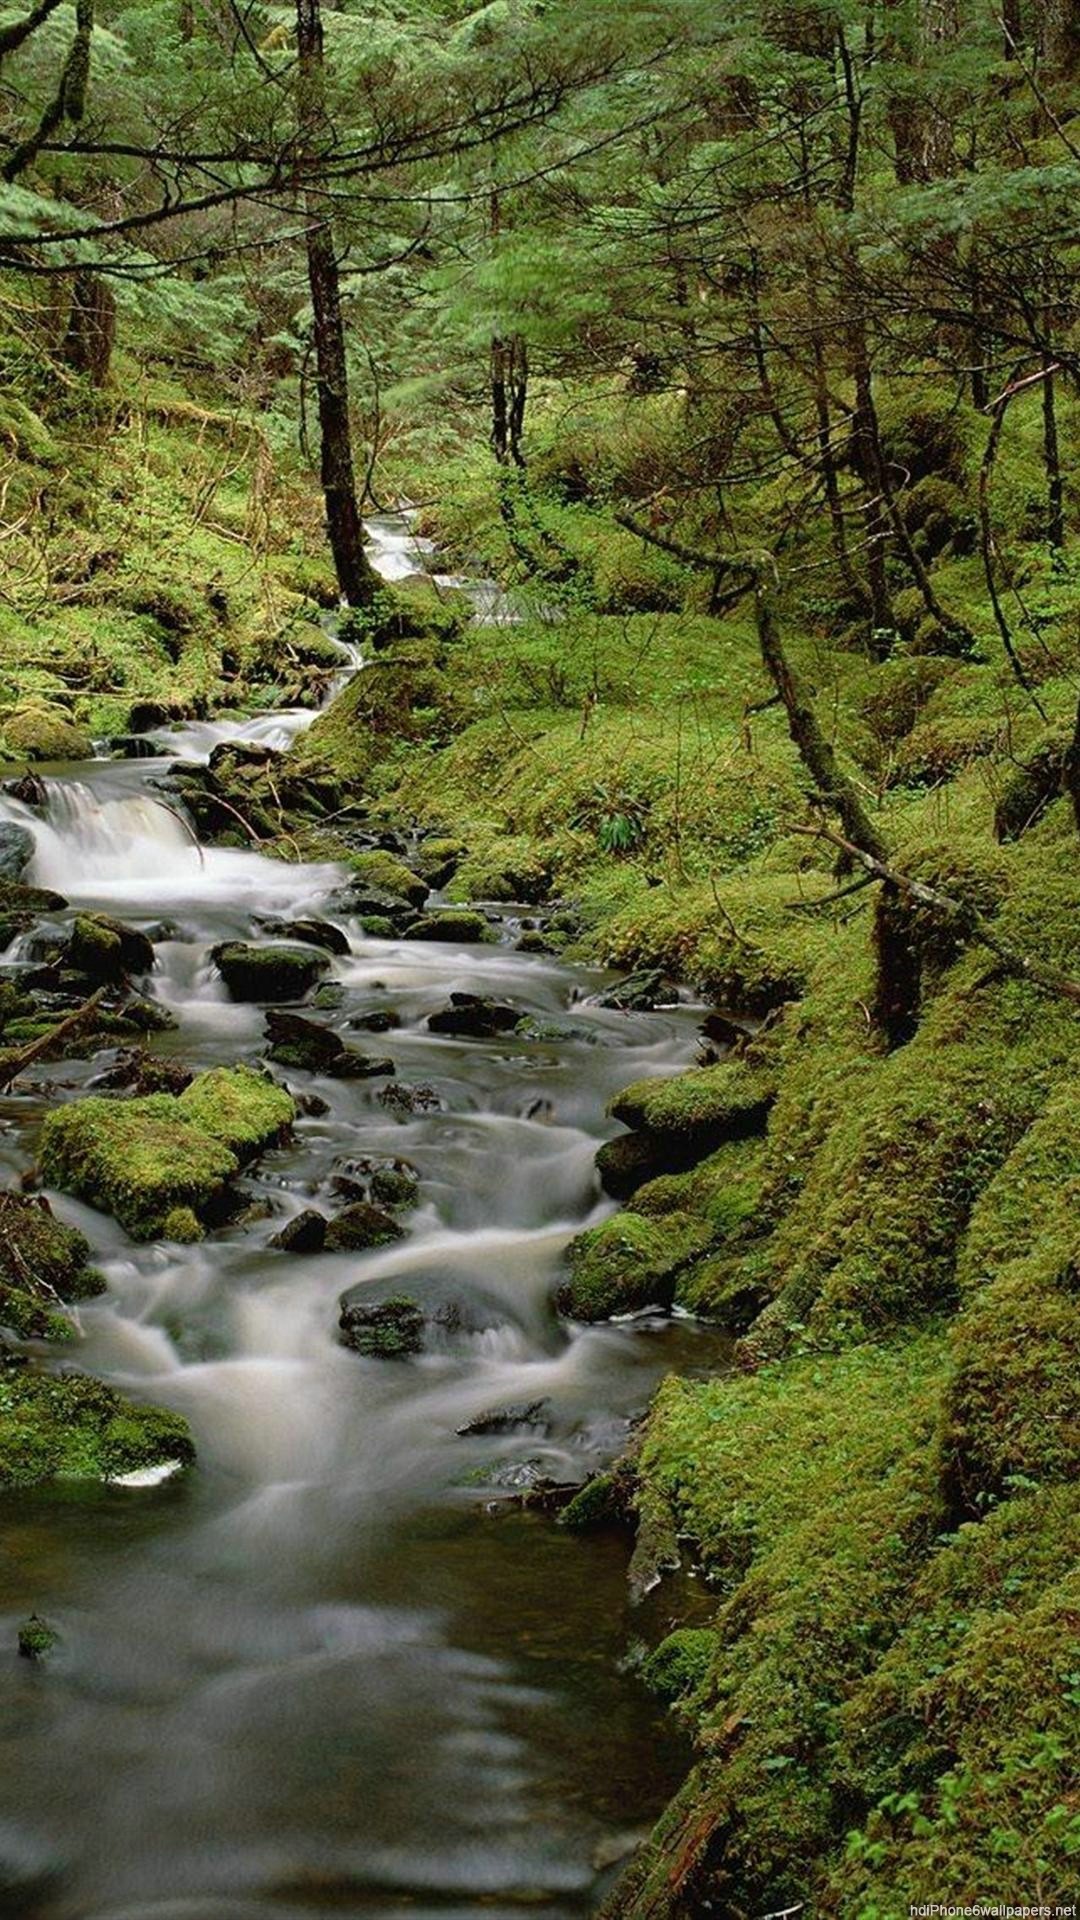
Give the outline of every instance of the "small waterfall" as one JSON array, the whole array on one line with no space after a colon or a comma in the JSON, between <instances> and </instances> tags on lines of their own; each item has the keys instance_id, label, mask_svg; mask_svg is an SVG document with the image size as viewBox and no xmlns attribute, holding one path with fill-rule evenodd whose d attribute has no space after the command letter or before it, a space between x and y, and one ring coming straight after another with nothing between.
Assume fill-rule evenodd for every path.
<instances>
[{"instance_id":1,"label":"small waterfall","mask_svg":"<svg viewBox=\"0 0 1080 1920\"><path fill-rule=\"evenodd\" d=\"M48 804L44 820L28 816L37 844L31 875L38 884L66 893L83 893L120 882L161 879L163 872L198 871L203 857L190 827L178 812L144 792L112 797L99 795L88 783L69 781L47 783Z\"/></svg>"}]
</instances>

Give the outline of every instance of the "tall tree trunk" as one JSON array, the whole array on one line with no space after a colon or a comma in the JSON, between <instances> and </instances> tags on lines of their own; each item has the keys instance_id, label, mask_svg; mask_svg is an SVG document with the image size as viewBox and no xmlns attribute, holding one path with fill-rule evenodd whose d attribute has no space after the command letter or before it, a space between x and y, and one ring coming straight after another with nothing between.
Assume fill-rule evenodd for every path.
<instances>
[{"instance_id":1,"label":"tall tree trunk","mask_svg":"<svg viewBox=\"0 0 1080 1920\"><path fill-rule=\"evenodd\" d=\"M1051 360L1046 365L1045 376L1042 383L1043 445L1048 501L1047 536L1050 545L1058 552L1065 544L1064 501L1064 485L1060 457L1056 409L1054 368Z\"/></svg>"},{"instance_id":2,"label":"tall tree trunk","mask_svg":"<svg viewBox=\"0 0 1080 1920\"><path fill-rule=\"evenodd\" d=\"M319 0L296 0L297 40L299 70L298 107L301 164L304 172L307 268L314 323L317 404L321 437L320 469L328 536L340 590L350 608L371 608L383 584L366 554L355 480L350 423L347 366L338 262L329 214L321 204L314 170L329 135L325 109L322 27Z\"/></svg>"},{"instance_id":3,"label":"tall tree trunk","mask_svg":"<svg viewBox=\"0 0 1080 1920\"><path fill-rule=\"evenodd\" d=\"M491 343L492 446L499 465L509 462L524 469L523 434L527 398L528 366L527 346L523 335L516 333L506 338L496 336Z\"/></svg>"},{"instance_id":4,"label":"tall tree trunk","mask_svg":"<svg viewBox=\"0 0 1080 1920\"><path fill-rule=\"evenodd\" d=\"M1080 0L1045 0L1039 9L1040 29L1040 52L1045 66L1056 75L1071 75L1080 63Z\"/></svg>"},{"instance_id":5,"label":"tall tree trunk","mask_svg":"<svg viewBox=\"0 0 1080 1920\"><path fill-rule=\"evenodd\" d=\"M74 277L66 330L60 351L62 361L75 372L86 375L94 386L101 387L107 379L116 330L116 303L111 289L106 281L88 269L82 269Z\"/></svg>"}]
</instances>

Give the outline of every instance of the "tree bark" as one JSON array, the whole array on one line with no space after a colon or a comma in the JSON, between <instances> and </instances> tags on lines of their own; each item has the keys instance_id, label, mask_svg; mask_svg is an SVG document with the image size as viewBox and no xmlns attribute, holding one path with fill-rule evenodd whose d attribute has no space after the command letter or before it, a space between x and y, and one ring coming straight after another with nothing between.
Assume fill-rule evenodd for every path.
<instances>
[{"instance_id":1,"label":"tree bark","mask_svg":"<svg viewBox=\"0 0 1080 1920\"><path fill-rule=\"evenodd\" d=\"M340 274L330 219L318 196L315 171L318 156L328 137L324 97L323 35L319 0L296 0L298 67L298 115L304 187L307 268L314 323L317 407L320 426L320 471L329 541L342 597L351 608L371 608L383 585L365 552L363 527L357 496L352 447L345 336L341 305Z\"/></svg>"},{"instance_id":2,"label":"tree bark","mask_svg":"<svg viewBox=\"0 0 1080 1920\"><path fill-rule=\"evenodd\" d=\"M95 387L103 387L108 375L116 328L116 304L110 286L99 276L84 268L74 278L66 331L60 351L63 362L75 372L86 375Z\"/></svg>"}]
</instances>

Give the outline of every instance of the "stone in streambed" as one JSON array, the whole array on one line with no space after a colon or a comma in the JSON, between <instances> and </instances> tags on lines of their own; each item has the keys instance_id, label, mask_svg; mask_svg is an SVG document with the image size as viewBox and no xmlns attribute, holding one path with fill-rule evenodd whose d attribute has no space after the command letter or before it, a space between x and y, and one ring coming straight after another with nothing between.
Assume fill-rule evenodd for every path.
<instances>
[{"instance_id":1,"label":"stone in streambed","mask_svg":"<svg viewBox=\"0 0 1080 1920\"><path fill-rule=\"evenodd\" d=\"M531 1403L494 1410L477 1416L456 1428L457 1434L462 1437L488 1436L509 1434L524 1428L532 1429L547 1428L550 1403L547 1399L540 1399Z\"/></svg>"},{"instance_id":2,"label":"stone in streambed","mask_svg":"<svg viewBox=\"0 0 1080 1920\"><path fill-rule=\"evenodd\" d=\"M0 1379L0 1487L29 1487L51 1480L118 1481L127 1476L191 1463L195 1451L187 1425L181 1416L162 1408L130 1401L102 1382L77 1373L43 1373L29 1366L5 1370Z\"/></svg>"},{"instance_id":3,"label":"stone in streambed","mask_svg":"<svg viewBox=\"0 0 1080 1920\"><path fill-rule=\"evenodd\" d=\"M555 1303L559 1314L578 1321L593 1322L654 1307L666 1311L671 1307L679 1274L696 1257L706 1251L712 1235L708 1223L684 1213L672 1213L658 1220L627 1212L619 1214L577 1235L566 1250L567 1276L557 1289Z\"/></svg>"},{"instance_id":4,"label":"stone in streambed","mask_svg":"<svg viewBox=\"0 0 1080 1920\"><path fill-rule=\"evenodd\" d=\"M270 1248L300 1254L310 1254L322 1251L326 1240L327 1222L326 1217L315 1209L304 1209L287 1222L269 1241Z\"/></svg>"},{"instance_id":5,"label":"stone in streambed","mask_svg":"<svg viewBox=\"0 0 1080 1920\"><path fill-rule=\"evenodd\" d=\"M338 1078L358 1079L390 1076L395 1071L392 1060L362 1054L348 1047L333 1030L295 1014L273 1010L266 1015L266 1030L270 1040L269 1057L282 1066Z\"/></svg>"},{"instance_id":6,"label":"stone in streambed","mask_svg":"<svg viewBox=\"0 0 1080 1920\"><path fill-rule=\"evenodd\" d=\"M154 1239L175 1209L190 1209L200 1221L217 1217L226 1206L226 1189L243 1163L285 1135L296 1114L290 1095L248 1067L217 1068L198 1076L181 1095L154 1094L134 1099L91 1097L74 1101L47 1115L42 1130L38 1165L43 1182L63 1188L115 1216L135 1240Z\"/></svg>"},{"instance_id":7,"label":"stone in streambed","mask_svg":"<svg viewBox=\"0 0 1080 1920\"><path fill-rule=\"evenodd\" d=\"M408 1209L418 1205L420 1173L411 1162L401 1159L376 1159L367 1157L362 1159L345 1161L330 1182L331 1190L337 1195L350 1201L371 1199L377 1205L394 1210Z\"/></svg>"},{"instance_id":8,"label":"stone in streambed","mask_svg":"<svg viewBox=\"0 0 1080 1920\"><path fill-rule=\"evenodd\" d=\"M17 1649L19 1657L38 1664L44 1663L59 1643L59 1633L44 1619L35 1613L20 1623L17 1632Z\"/></svg>"},{"instance_id":9,"label":"stone in streambed","mask_svg":"<svg viewBox=\"0 0 1080 1920\"><path fill-rule=\"evenodd\" d=\"M155 964L153 944L146 935L120 921L97 913L77 916L70 936L61 953L61 964L99 984L120 984L130 976L149 973Z\"/></svg>"},{"instance_id":10,"label":"stone in streambed","mask_svg":"<svg viewBox=\"0 0 1080 1920\"><path fill-rule=\"evenodd\" d=\"M665 1136L648 1130L641 1130L619 1136L603 1144L596 1153L595 1164L602 1188L611 1197L621 1201L629 1199L639 1188L660 1175L685 1170L685 1157L673 1152Z\"/></svg>"},{"instance_id":11,"label":"stone in streambed","mask_svg":"<svg viewBox=\"0 0 1080 1920\"><path fill-rule=\"evenodd\" d=\"M391 1359L405 1358L420 1352L423 1345L425 1322L424 1313L416 1301L405 1295L373 1303L343 1302L339 1324L343 1344L365 1357Z\"/></svg>"},{"instance_id":12,"label":"stone in streambed","mask_svg":"<svg viewBox=\"0 0 1080 1920\"><path fill-rule=\"evenodd\" d=\"M48 793L45 783L38 775L28 772L17 779L2 782L2 790L25 805L37 811L43 811L48 805Z\"/></svg>"},{"instance_id":13,"label":"stone in streambed","mask_svg":"<svg viewBox=\"0 0 1080 1920\"><path fill-rule=\"evenodd\" d=\"M18 882L25 869L34 857L36 843L32 831L24 825L5 821L0 823L0 879Z\"/></svg>"},{"instance_id":14,"label":"stone in streambed","mask_svg":"<svg viewBox=\"0 0 1080 1920\"><path fill-rule=\"evenodd\" d=\"M427 1025L431 1032L457 1037L486 1039L513 1032L520 1026L525 1016L517 1009L489 998L462 992L451 993L449 1005L428 1018Z\"/></svg>"},{"instance_id":15,"label":"stone in streambed","mask_svg":"<svg viewBox=\"0 0 1080 1920\"><path fill-rule=\"evenodd\" d=\"M357 1201L346 1207L330 1221L326 1231L325 1244L327 1251L365 1251L385 1245L404 1237L404 1230L392 1216L381 1208L367 1201Z\"/></svg>"},{"instance_id":16,"label":"stone in streambed","mask_svg":"<svg viewBox=\"0 0 1080 1920\"><path fill-rule=\"evenodd\" d=\"M415 909L422 908L429 895L430 888L426 881L392 852L382 849L351 854L350 863L354 877L348 886L369 891L374 888Z\"/></svg>"},{"instance_id":17,"label":"stone in streambed","mask_svg":"<svg viewBox=\"0 0 1080 1920\"><path fill-rule=\"evenodd\" d=\"M367 924L373 921L389 929L388 937L403 926L413 917L414 911L408 902L384 889L369 884L353 883L335 889L327 898L326 904L330 911L358 918L365 931L376 932Z\"/></svg>"},{"instance_id":18,"label":"stone in streambed","mask_svg":"<svg viewBox=\"0 0 1080 1920\"><path fill-rule=\"evenodd\" d=\"M404 927L404 937L409 940L468 944L488 943L495 939L491 927L483 914L469 909L446 908L434 910Z\"/></svg>"},{"instance_id":19,"label":"stone in streambed","mask_svg":"<svg viewBox=\"0 0 1080 1920\"><path fill-rule=\"evenodd\" d=\"M92 754L92 743L88 732L74 721L64 708L48 703L27 705L8 715L2 723L2 741L12 755L32 761L57 761L86 759Z\"/></svg>"},{"instance_id":20,"label":"stone in streambed","mask_svg":"<svg viewBox=\"0 0 1080 1920\"><path fill-rule=\"evenodd\" d=\"M330 964L326 952L308 947L280 945L262 947L243 942L230 942L214 947L211 958L224 980L232 997L237 1000L276 1003L298 1002L304 998Z\"/></svg>"},{"instance_id":21,"label":"stone in streambed","mask_svg":"<svg viewBox=\"0 0 1080 1920\"><path fill-rule=\"evenodd\" d=\"M347 1024L350 1029L381 1034L399 1029L402 1024L401 1014L392 1009L381 1009L365 1014L354 1016L348 1020Z\"/></svg>"},{"instance_id":22,"label":"stone in streambed","mask_svg":"<svg viewBox=\"0 0 1080 1920\"><path fill-rule=\"evenodd\" d=\"M437 1090L428 1084L414 1085L393 1081L381 1090L377 1097L381 1105L402 1119L417 1113L443 1111L444 1104Z\"/></svg>"},{"instance_id":23,"label":"stone in streambed","mask_svg":"<svg viewBox=\"0 0 1080 1920\"><path fill-rule=\"evenodd\" d=\"M104 1292L104 1280L89 1263L91 1247L83 1235L55 1218L47 1200L0 1193L0 1322L22 1338L69 1338L73 1330L59 1303L73 1303Z\"/></svg>"},{"instance_id":24,"label":"stone in streambed","mask_svg":"<svg viewBox=\"0 0 1080 1920\"><path fill-rule=\"evenodd\" d=\"M645 1012L678 1004L678 993L661 970L644 970L630 975L594 996L592 1005L625 1011Z\"/></svg>"},{"instance_id":25,"label":"stone in streambed","mask_svg":"<svg viewBox=\"0 0 1080 1920\"><path fill-rule=\"evenodd\" d=\"M276 939L298 942L321 949L335 956L347 956L350 951L349 941L344 932L329 922L315 918L295 919L265 919L258 922L260 929Z\"/></svg>"},{"instance_id":26,"label":"stone in streambed","mask_svg":"<svg viewBox=\"0 0 1080 1920\"><path fill-rule=\"evenodd\" d=\"M93 1078L90 1084L94 1090L129 1092L140 1096L155 1093L180 1094L190 1085L195 1076L194 1071L181 1061L152 1054L141 1047L121 1050L111 1066Z\"/></svg>"}]
</instances>

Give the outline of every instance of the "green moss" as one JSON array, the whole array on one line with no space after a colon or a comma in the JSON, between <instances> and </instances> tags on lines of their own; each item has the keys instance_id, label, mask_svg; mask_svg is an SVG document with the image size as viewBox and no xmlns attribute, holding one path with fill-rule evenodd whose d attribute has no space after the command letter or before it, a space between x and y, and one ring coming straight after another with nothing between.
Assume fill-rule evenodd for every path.
<instances>
[{"instance_id":1,"label":"green moss","mask_svg":"<svg viewBox=\"0 0 1080 1920\"><path fill-rule=\"evenodd\" d=\"M102 1383L80 1374L57 1374L10 1368L0 1371L0 1486L31 1486L50 1479L102 1480L174 1461L191 1462L195 1450L186 1424L180 1416L157 1407L132 1403Z\"/></svg>"},{"instance_id":2,"label":"green moss","mask_svg":"<svg viewBox=\"0 0 1080 1920\"><path fill-rule=\"evenodd\" d=\"M59 1644L59 1634L48 1622L35 1613L19 1624L17 1635L17 1652L20 1657L36 1663L44 1662Z\"/></svg>"},{"instance_id":3,"label":"green moss","mask_svg":"<svg viewBox=\"0 0 1080 1920\"><path fill-rule=\"evenodd\" d=\"M714 1147L727 1139L762 1131L776 1091L776 1077L741 1060L726 1060L716 1065L673 1076L654 1077L639 1081L616 1095L609 1105L608 1113L630 1127L677 1134Z\"/></svg>"},{"instance_id":4,"label":"green moss","mask_svg":"<svg viewBox=\"0 0 1080 1920\"><path fill-rule=\"evenodd\" d=\"M313 948L283 944L256 946L243 942L228 942L214 948L211 957L221 973L233 999L269 1003L297 1002L303 999L330 964L329 955Z\"/></svg>"},{"instance_id":5,"label":"green moss","mask_svg":"<svg viewBox=\"0 0 1080 1920\"><path fill-rule=\"evenodd\" d=\"M28 705L8 714L0 723L0 738L10 757L35 761L79 760L89 757L92 747L89 733L75 722L67 711L59 706Z\"/></svg>"},{"instance_id":6,"label":"green moss","mask_svg":"<svg viewBox=\"0 0 1080 1920\"><path fill-rule=\"evenodd\" d=\"M197 1076L179 1096L176 1105L181 1114L215 1139L220 1140L243 1162L279 1140L289 1129L296 1117L296 1106L288 1092L254 1069L239 1065L233 1068L219 1067Z\"/></svg>"},{"instance_id":7,"label":"green moss","mask_svg":"<svg viewBox=\"0 0 1080 1920\"><path fill-rule=\"evenodd\" d=\"M169 1095L153 1095L131 1100L84 1098L48 1114L42 1130L39 1163L44 1182L64 1188L116 1217L135 1239L154 1239L174 1207L203 1211L238 1170L239 1160L232 1149L181 1110L179 1101Z\"/></svg>"},{"instance_id":8,"label":"green moss","mask_svg":"<svg viewBox=\"0 0 1080 1920\"><path fill-rule=\"evenodd\" d=\"M709 1227L687 1215L669 1214L660 1221L625 1212L584 1231L570 1243L566 1255L569 1273L556 1292L556 1309L568 1318L595 1321L653 1306L671 1306L678 1272L709 1243Z\"/></svg>"},{"instance_id":9,"label":"green moss","mask_svg":"<svg viewBox=\"0 0 1080 1920\"><path fill-rule=\"evenodd\" d=\"M195 1244L204 1237L204 1228L191 1207L173 1207L166 1215L161 1225L161 1239L181 1244Z\"/></svg>"},{"instance_id":10,"label":"green moss","mask_svg":"<svg viewBox=\"0 0 1080 1920\"><path fill-rule=\"evenodd\" d=\"M104 1290L100 1275L89 1266L90 1246L82 1234L57 1220L46 1202L0 1193L0 1322L24 1338L69 1338L72 1328L60 1305L89 1298Z\"/></svg>"},{"instance_id":11,"label":"green moss","mask_svg":"<svg viewBox=\"0 0 1080 1920\"><path fill-rule=\"evenodd\" d=\"M473 944L492 941L496 936L482 914L462 908L439 908L408 924L405 930L405 938L419 941Z\"/></svg>"},{"instance_id":12,"label":"green moss","mask_svg":"<svg viewBox=\"0 0 1080 1920\"><path fill-rule=\"evenodd\" d=\"M406 903L415 907L422 907L429 891L428 884L392 853L377 851L349 854L348 865L359 880L379 890L396 896Z\"/></svg>"},{"instance_id":13,"label":"green moss","mask_svg":"<svg viewBox=\"0 0 1080 1920\"><path fill-rule=\"evenodd\" d=\"M697 1692L707 1684L718 1650L717 1635L710 1629L680 1628L671 1633L649 1654L642 1667L642 1677L646 1685L664 1701L671 1704Z\"/></svg>"}]
</instances>

